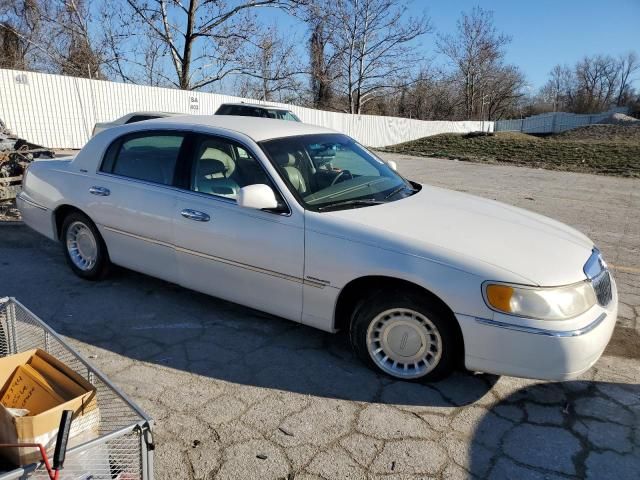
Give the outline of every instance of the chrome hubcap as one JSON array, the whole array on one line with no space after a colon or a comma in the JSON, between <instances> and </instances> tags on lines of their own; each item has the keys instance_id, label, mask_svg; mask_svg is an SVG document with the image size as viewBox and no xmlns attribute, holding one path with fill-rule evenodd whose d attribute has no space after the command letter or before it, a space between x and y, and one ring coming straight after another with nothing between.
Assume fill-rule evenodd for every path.
<instances>
[{"instance_id":1,"label":"chrome hubcap","mask_svg":"<svg viewBox=\"0 0 640 480\"><path fill-rule=\"evenodd\" d=\"M74 265L84 271L90 270L95 265L98 251L97 243L91 230L82 222L76 221L71 224L66 233L66 240L67 250Z\"/></svg>"},{"instance_id":2,"label":"chrome hubcap","mask_svg":"<svg viewBox=\"0 0 640 480\"><path fill-rule=\"evenodd\" d=\"M385 311L376 316L370 324L367 333L367 348L372 359L382 370L393 376L406 379L422 377L434 369L439 362L442 354L442 339L435 325L425 316L415 310L395 308Z\"/></svg>"}]
</instances>

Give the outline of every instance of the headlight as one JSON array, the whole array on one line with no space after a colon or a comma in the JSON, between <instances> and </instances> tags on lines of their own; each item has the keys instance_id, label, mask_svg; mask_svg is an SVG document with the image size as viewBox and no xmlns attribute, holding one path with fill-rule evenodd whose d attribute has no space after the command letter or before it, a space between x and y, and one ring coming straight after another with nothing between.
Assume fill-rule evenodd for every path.
<instances>
[{"instance_id":1,"label":"headlight","mask_svg":"<svg viewBox=\"0 0 640 480\"><path fill-rule=\"evenodd\" d=\"M596 297L593 288L589 282L585 281L567 286L546 288L532 287L491 283L484 284L484 297L487 304L491 309L508 314L546 320L560 320L572 318L590 309L596 302Z\"/></svg>"}]
</instances>

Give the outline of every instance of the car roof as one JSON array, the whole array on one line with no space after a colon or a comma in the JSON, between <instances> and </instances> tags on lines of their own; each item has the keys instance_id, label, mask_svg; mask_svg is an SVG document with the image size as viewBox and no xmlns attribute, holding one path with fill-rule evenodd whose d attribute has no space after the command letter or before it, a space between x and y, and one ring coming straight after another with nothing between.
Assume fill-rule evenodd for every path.
<instances>
[{"instance_id":1,"label":"car roof","mask_svg":"<svg viewBox=\"0 0 640 480\"><path fill-rule=\"evenodd\" d=\"M219 106L240 106L258 108L274 110L291 111L285 107L275 106L273 105L257 104L241 102L233 102L229 103L224 103Z\"/></svg>"},{"instance_id":2,"label":"car roof","mask_svg":"<svg viewBox=\"0 0 640 480\"><path fill-rule=\"evenodd\" d=\"M156 125L160 125L164 128L171 127L183 129L187 126L201 126L227 130L245 135L257 142L277 138L313 134L334 134L339 132L322 127L298 122L286 122L281 120L255 117L224 115L183 115L179 116L144 121L146 128Z\"/></svg>"},{"instance_id":3,"label":"car roof","mask_svg":"<svg viewBox=\"0 0 640 480\"><path fill-rule=\"evenodd\" d=\"M180 113L171 112L157 111L135 111L137 112L132 112L127 114L120 118L136 116L140 115L141 116L153 115L154 116L163 117L181 115Z\"/></svg>"}]
</instances>

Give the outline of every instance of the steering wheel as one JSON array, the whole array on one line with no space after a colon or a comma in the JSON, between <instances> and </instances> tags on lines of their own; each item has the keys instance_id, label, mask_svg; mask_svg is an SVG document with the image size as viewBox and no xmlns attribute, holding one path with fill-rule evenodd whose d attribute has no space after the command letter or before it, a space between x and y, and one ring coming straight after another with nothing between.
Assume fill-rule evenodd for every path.
<instances>
[{"instance_id":1,"label":"steering wheel","mask_svg":"<svg viewBox=\"0 0 640 480\"><path fill-rule=\"evenodd\" d=\"M330 186L332 186L339 182L347 180L352 179L354 178L351 172L350 171L345 169L345 170L340 171L332 181ZM348 179L344 178L347 174L349 177ZM343 178L342 179L342 180L339 179Z\"/></svg>"}]
</instances>

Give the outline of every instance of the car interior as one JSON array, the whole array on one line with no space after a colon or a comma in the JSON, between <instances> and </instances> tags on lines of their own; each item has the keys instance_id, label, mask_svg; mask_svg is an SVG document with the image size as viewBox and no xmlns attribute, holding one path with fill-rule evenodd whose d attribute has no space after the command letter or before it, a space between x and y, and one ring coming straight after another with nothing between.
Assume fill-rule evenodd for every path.
<instances>
[{"instance_id":1,"label":"car interior","mask_svg":"<svg viewBox=\"0 0 640 480\"><path fill-rule=\"evenodd\" d=\"M383 162L373 156L357 145L345 140L341 136L331 135L316 135L276 139L261 143L263 147L277 166L283 176L299 194L307 206L318 205L337 200L380 195L386 191L392 191L402 184L402 180Z\"/></svg>"},{"instance_id":2,"label":"car interior","mask_svg":"<svg viewBox=\"0 0 640 480\"><path fill-rule=\"evenodd\" d=\"M271 185L268 177L262 168L252 156L242 147L226 142L215 139L203 138L196 149L192 171L191 190L236 199L241 187L258 183Z\"/></svg>"}]
</instances>

